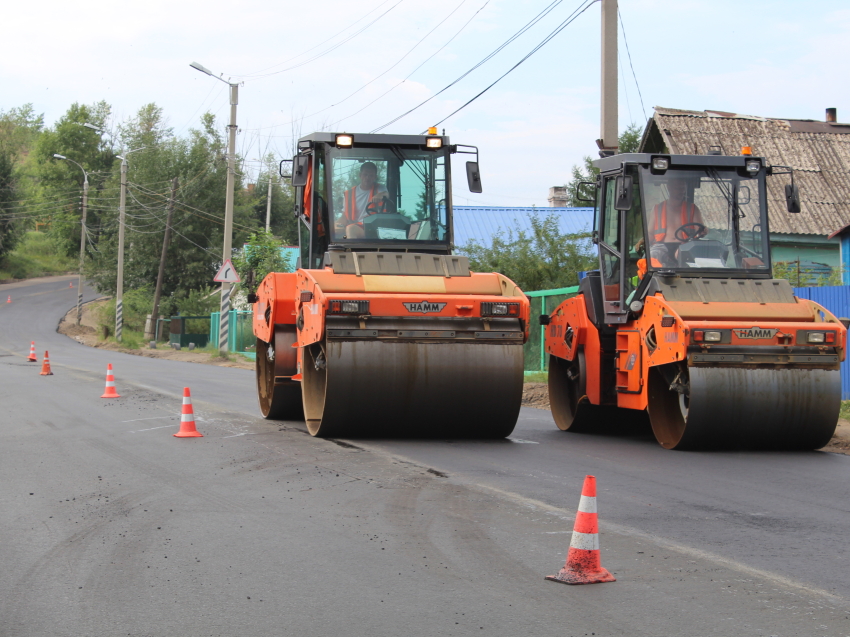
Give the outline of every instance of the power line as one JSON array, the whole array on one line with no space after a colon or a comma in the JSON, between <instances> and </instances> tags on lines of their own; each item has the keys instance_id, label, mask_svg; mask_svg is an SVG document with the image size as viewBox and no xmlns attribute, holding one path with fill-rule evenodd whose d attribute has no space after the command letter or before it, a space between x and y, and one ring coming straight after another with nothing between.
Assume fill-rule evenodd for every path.
<instances>
[{"instance_id":1,"label":"power line","mask_svg":"<svg viewBox=\"0 0 850 637\"><path fill-rule=\"evenodd\" d=\"M585 6L580 5L572 14L553 31L512 67L493 82L461 106L434 125L438 126L473 102L488 91L505 77L516 69L555 37L564 29L582 14L593 4L600 0L584 0L583 4L587 2Z\"/></svg>"},{"instance_id":2,"label":"power line","mask_svg":"<svg viewBox=\"0 0 850 637\"><path fill-rule=\"evenodd\" d=\"M533 18L509 38L467 71L433 95L409 110L383 125L369 132L376 133L391 125L415 111L425 104L429 102L459 82L494 57L505 48L535 25L559 5L564 0L554 0Z\"/></svg>"},{"instance_id":3,"label":"power line","mask_svg":"<svg viewBox=\"0 0 850 637\"><path fill-rule=\"evenodd\" d=\"M648 119L646 113L640 88L633 66L631 57L627 41L626 36L624 25L621 14L618 6L618 14L620 21L621 27L626 48L630 65L639 95L642 109L645 119Z\"/></svg>"},{"instance_id":4,"label":"power line","mask_svg":"<svg viewBox=\"0 0 850 637\"><path fill-rule=\"evenodd\" d=\"M286 68L280 70L262 74L258 73L248 76L236 76L234 77L250 78L249 81L265 78L299 68L328 54L351 40L371 27L405 0L399 0L371 22L338 43L319 53L307 60Z\"/></svg>"}]
</instances>

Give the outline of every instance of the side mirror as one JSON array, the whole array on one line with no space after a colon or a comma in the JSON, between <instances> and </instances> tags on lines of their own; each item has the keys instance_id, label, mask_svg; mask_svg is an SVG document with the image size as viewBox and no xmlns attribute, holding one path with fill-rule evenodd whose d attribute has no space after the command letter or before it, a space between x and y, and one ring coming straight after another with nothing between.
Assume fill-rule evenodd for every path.
<instances>
[{"instance_id":1,"label":"side mirror","mask_svg":"<svg viewBox=\"0 0 850 637\"><path fill-rule=\"evenodd\" d=\"M285 159L280 162L279 167L279 175L283 178L291 179L292 175L292 168L293 160L289 159ZM284 164L289 164L288 168L289 168L288 172L284 172Z\"/></svg>"},{"instance_id":2,"label":"side mirror","mask_svg":"<svg viewBox=\"0 0 850 637\"><path fill-rule=\"evenodd\" d=\"M801 213L801 206L799 196L799 189L795 184L785 185L785 194L788 213Z\"/></svg>"},{"instance_id":3,"label":"side mirror","mask_svg":"<svg viewBox=\"0 0 850 637\"><path fill-rule=\"evenodd\" d=\"M483 192L481 183L479 167L477 162L466 162L466 170L469 190L473 193L481 193Z\"/></svg>"},{"instance_id":4,"label":"side mirror","mask_svg":"<svg viewBox=\"0 0 850 637\"><path fill-rule=\"evenodd\" d=\"M621 175L616 178L615 191L615 201L614 208L621 211L630 210L633 204L633 177L630 175Z\"/></svg>"},{"instance_id":5,"label":"side mirror","mask_svg":"<svg viewBox=\"0 0 850 637\"><path fill-rule=\"evenodd\" d=\"M575 199L582 202L587 203L591 203L595 208L596 202L596 189L597 185L596 182L582 181L576 184L575 191ZM582 186L589 186L592 188L593 198L586 198L582 196Z\"/></svg>"},{"instance_id":6,"label":"side mirror","mask_svg":"<svg viewBox=\"0 0 850 637\"><path fill-rule=\"evenodd\" d=\"M751 200L751 196L749 187L745 185L739 187L738 194L738 205L744 205L749 204Z\"/></svg>"},{"instance_id":7,"label":"side mirror","mask_svg":"<svg viewBox=\"0 0 850 637\"><path fill-rule=\"evenodd\" d=\"M292 159L292 164L293 162L291 180L292 186L296 187L301 186L301 187L306 186L311 156L307 155L298 155Z\"/></svg>"}]
</instances>

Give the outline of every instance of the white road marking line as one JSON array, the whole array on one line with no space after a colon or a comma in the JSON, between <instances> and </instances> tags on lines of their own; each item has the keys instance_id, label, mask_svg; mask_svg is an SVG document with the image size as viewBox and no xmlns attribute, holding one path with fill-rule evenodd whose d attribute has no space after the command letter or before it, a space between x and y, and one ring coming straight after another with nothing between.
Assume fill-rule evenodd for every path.
<instances>
[{"instance_id":1,"label":"white road marking line","mask_svg":"<svg viewBox=\"0 0 850 637\"><path fill-rule=\"evenodd\" d=\"M538 442L529 440L519 439L507 438L508 441L513 443L522 444L539 444Z\"/></svg>"},{"instance_id":2,"label":"white road marking line","mask_svg":"<svg viewBox=\"0 0 850 637\"><path fill-rule=\"evenodd\" d=\"M154 417L135 419L134 420L120 421L122 423L134 422L155 419L170 418L175 416L171 415L168 415L166 416Z\"/></svg>"},{"instance_id":3,"label":"white road marking line","mask_svg":"<svg viewBox=\"0 0 850 637\"><path fill-rule=\"evenodd\" d=\"M159 429L164 428L172 427L175 425L171 424L173 425L168 425L157 427L147 429L131 431L127 433L134 433L147 431Z\"/></svg>"}]
</instances>

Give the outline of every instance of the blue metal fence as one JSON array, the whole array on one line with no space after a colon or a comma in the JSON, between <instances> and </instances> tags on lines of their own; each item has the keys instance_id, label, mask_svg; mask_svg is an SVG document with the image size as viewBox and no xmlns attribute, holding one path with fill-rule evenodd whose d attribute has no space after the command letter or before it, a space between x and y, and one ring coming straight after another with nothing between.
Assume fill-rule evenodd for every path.
<instances>
[{"instance_id":1,"label":"blue metal fence","mask_svg":"<svg viewBox=\"0 0 850 637\"><path fill-rule=\"evenodd\" d=\"M850 317L850 286L825 286L818 287L794 288L794 293L797 297L811 300L818 303L838 317ZM842 400L850 400L850 360L845 360L841 365Z\"/></svg>"}]
</instances>

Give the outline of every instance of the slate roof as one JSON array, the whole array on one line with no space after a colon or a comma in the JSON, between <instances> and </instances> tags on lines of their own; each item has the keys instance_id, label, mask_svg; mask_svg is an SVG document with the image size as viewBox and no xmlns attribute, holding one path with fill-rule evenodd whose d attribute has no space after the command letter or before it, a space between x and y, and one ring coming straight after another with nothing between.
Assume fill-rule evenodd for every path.
<instances>
[{"instance_id":1,"label":"slate roof","mask_svg":"<svg viewBox=\"0 0 850 637\"><path fill-rule=\"evenodd\" d=\"M501 230L507 238L508 231L524 230L530 232L532 229L530 218L537 213L542 220L553 213L558 219L559 230L563 233L577 233L590 232L593 222L593 208L538 207L491 207L453 206L454 216L454 246L461 247L474 238L480 245L491 246L493 236Z\"/></svg>"},{"instance_id":2,"label":"slate roof","mask_svg":"<svg viewBox=\"0 0 850 637\"><path fill-rule=\"evenodd\" d=\"M790 120L716 111L693 111L655 107L655 113L647 125L641 145L641 152L668 152L674 154L706 154L710 146L721 146L724 154L738 154L743 146L750 146L754 156L764 157L769 165L785 165L793 168L801 199L802 214L788 214L785 206L784 185L791 182L788 176L768 177L768 206L770 213L770 229L772 233L828 235L850 224L850 124L835 123L812 120Z\"/></svg>"}]
</instances>

